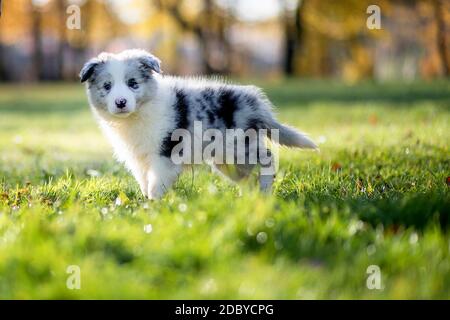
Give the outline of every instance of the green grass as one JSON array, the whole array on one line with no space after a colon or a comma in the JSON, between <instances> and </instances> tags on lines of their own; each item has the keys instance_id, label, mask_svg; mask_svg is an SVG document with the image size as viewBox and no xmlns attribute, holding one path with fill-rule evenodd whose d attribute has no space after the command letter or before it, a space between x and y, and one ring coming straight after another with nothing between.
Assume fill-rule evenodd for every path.
<instances>
[{"instance_id":1,"label":"green grass","mask_svg":"<svg viewBox=\"0 0 450 320\"><path fill-rule=\"evenodd\" d=\"M280 153L280 167L273 196L262 195L257 192L255 176L237 188L200 168L185 173L172 191L160 202L146 202L132 177L111 158L111 150L92 119L83 90L80 85L0 86L0 298L206 298L280 299L351 298L450 298L450 239L449 235L450 197L446 180L450 173L449 143L450 139L450 82L375 85L367 82L353 87L331 82L288 81L276 84L262 84L277 106L280 119L311 134L320 143L321 153L282 149ZM382 290L370 290L366 287L367 267L376 264L381 270ZM78 265L81 271L81 290L69 290L66 286L68 265Z\"/></svg>"}]
</instances>

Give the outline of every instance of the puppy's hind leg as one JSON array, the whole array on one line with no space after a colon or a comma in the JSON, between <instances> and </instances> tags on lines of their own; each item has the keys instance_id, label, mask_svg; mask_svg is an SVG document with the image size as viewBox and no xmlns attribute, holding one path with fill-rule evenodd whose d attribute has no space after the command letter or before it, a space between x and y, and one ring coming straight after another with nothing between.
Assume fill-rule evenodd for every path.
<instances>
[{"instance_id":1,"label":"puppy's hind leg","mask_svg":"<svg viewBox=\"0 0 450 320\"><path fill-rule=\"evenodd\" d=\"M212 167L213 172L223 177L232 182L237 182L248 177L251 174L253 167L254 169L254 165L242 164L231 165L221 164L214 164Z\"/></svg>"},{"instance_id":2,"label":"puppy's hind leg","mask_svg":"<svg viewBox=\"0 0 450 320\"><path fill-rule=\"evenodd\" d=\"M213 173L214 173L221 177L229 183L231 184L235 184L236 180L233 171L235 170L230 167L230 165L209 163L210 166Z\"/></svg>"},{"instance_id":3,"label":"puppy's hind leg","mask_svg":"<svg viewBox=\"0 0 450 320\"><path fill-rule=\"evenodd\" d=\"M267 193L271 192L273 183L275 178L275 167L274 158L272 155L270 150L265 148L266 152L261 155L258 160L260 168L259 180L260 186L260 190Z\"/></svg>"}]
</instances>

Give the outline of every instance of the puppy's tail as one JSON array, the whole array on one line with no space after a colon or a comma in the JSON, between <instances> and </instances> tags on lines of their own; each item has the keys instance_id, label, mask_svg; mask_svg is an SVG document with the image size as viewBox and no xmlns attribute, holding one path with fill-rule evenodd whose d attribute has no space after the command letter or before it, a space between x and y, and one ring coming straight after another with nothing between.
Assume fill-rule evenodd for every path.
<instances>
[{"instance_id":1,"label":"puppy's tail","mask_svg":"<svg viewBox=\"0 0 450 320\"><path fill-rule=\"evenodd\" d=\"M318 150L318 146L305 134L292 127L285 125L281 124L274 120L269 122L269 129L279 129L278 141L274 141L275 136L269 134L269 138L273 141L284 146L302 148Z\"/></svg>"}]
</instances>

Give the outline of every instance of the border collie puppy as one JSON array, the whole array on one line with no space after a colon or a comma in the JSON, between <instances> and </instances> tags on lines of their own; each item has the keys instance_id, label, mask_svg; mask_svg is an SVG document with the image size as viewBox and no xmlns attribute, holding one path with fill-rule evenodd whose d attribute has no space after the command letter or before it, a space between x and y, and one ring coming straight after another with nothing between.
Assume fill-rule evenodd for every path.
<instances>
[{"instance_id":1,"label":"border collie puppy","mask_svg":"<svg viewBox=\"0 0 450 320\"><path fill-rule=\"evenodd\" d=\"M85 64L80 73L81 82L86 83L87 94L92 111L100 126L112 145L117 159L125 164L137 181L143 194L150 199L157 199L163 196L180 174L186 162L175 161L175 155L189 156L192 164L197 164L190 156L200 150L200 162L204 162L223 173L230 173L230 167L238 178L248 176L255 165L259 165L260 171L259 183L262 190L270 190L273 182L275 170L273 156L266 146L265 139L256 134L248 134L248 130L267 132L265 136L279 144L292 147L317 149L316 145L305 135L292 128L277 122L272 112L272 105L260 89L253 86L234 85L215 80L171 77L162 75L159 59L146 51L134 49L124 51L118 54L102 53ZM206 157L203 153L209 144L204 142L207 131L215 132L206 139L217 146ZM246 134L228 138L229 130ZM176 131L188 132L188 136L181 134L176 137ZM235 145L237 140L243 142L240 147ZM222 133L226 138L218 137ZM229 157L230 150L234 155Z\"/></svg>"}]
</instances>

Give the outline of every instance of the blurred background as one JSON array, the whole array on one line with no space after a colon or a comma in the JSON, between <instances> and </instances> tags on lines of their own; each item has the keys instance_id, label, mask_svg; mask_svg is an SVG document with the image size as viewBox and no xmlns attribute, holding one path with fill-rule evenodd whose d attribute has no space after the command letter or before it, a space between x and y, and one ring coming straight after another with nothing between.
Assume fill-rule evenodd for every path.
<instances>
[{"instance_id":1,"label":"blurred background","mask_svg":"<svg viewBox=\"0 0 450 320\"><path fill-rule=\"evenodd\" d=\"M363 79L407 81L445 77L450 74L450 1L438 0L342 0L183 0L7 0L2 2L2 14L0 20L0 82L75 81L81 66L86 60L102 51L119 51L123 49L138 47L149 50L162 59L164 72L174 74L216 74L250 78L255 77L266 79L287 77L332 78L355 82ZM365 24L370 14L365 11L371 3L381 7L381 29L370 30ZM66 25L76 12L76 8L80 9L80 29L70 29Z\"/></svg>"}]
</instances>

